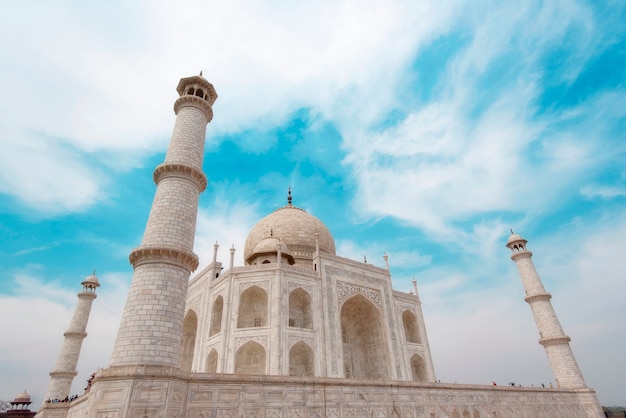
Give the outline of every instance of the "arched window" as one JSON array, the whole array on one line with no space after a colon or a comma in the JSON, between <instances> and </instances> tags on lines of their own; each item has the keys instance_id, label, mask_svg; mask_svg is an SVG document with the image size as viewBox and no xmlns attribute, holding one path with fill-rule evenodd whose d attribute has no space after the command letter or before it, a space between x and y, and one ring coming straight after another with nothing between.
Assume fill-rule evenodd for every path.
<instances>
[{"instance_id":1,"label":"arched window","mask_svg":"<svg viewBox=\"0 0 626 418\"><path fill-rule=\"evenodd\" d=\"M204 93L202 89L197 89L195 95L198 97L202 98L204 97Z\"/></svg>"},{"instance_id":2,"label":"arched window","mask_svg":"<svg viewBox=\"0 0 626 418\"><path fill-rule=\"evenodd\" d=\"M182 371L191 371L195 346L197 327L197 316L193 310L190 310L185 317L183 324L183 331L180 352L180 363Z\"/></svg>"},{"instance_id":3,"label":"arched window","mask_svg":"<svg viewBox=\"0 0 626 418\"><path fill-rule=\"evenodd\" d=\"M237 328L242 328L261 327L267 325L268 307L268 297L266 292L258 286L252 286L243 292L240 297Z\"/></svg>"},{"instance_id":4,"label":"arched window","mask_svg":"<svg viewBox=\"0 0 626 418\"><path fill-rule=\"evenodd\" d=\"M422 357L418 354L414 354L411 358L410 362L411 364L411 368L413 381L420 382L424 382L428 381L428 376L425 363Z\"/></svg>"},{"instance_id":5,"label":"arched window","mask_svg":"<svg viewBox=\"0 0 626 418\"><path fill-rule=\"evenodd\" d=\"M311 306L311 297L306 291L301 288L298 288L291 292L289 296L289 326L299 328L313 329L312 311Z\"/></svg>"},{"instance_id":6,"label":"arched window","mask_svg":"<svg viewBox=\"0 0 626 418\"><path fill-rule=\"evenodd\" d=\"M216 373L217 369L218 355L216 350L212 349L207 358L207 359L205 367L205 371L209 373Z\"/></svg>"},{"instance_id":7,"label":"arched window","mask_svg":"<svg viewBox=\"0 0 626 418\"><path fill-rule=\"evenodd\" d=\"M411 311L407 310L403 312L402 317L403 324L406 341L412 343L421 343L419 332L418 323L416 317Z\"/></svg>"},{"instance_id":8,"label":"arched window","mask_svg":"<svg viewBox=\"0 0 626 418\"><path fill-rule=\"evenodd\" d=\"M193 89L192 87L188 89L186 94L190 95L194 95L195 93L194 87Z\"/></svg>"},{"instance_id":9,"label":"arched window","mask_svg":"<svg viewBox=\"0 0 626 418\"><path fill-rule=\"evenodd\" d=\"M265 374L266 354L264 347L255 341L249 341L238 349L235 356L234 374Z\"/></svg>"},{"instance_id":10,"label":"arched window","mask_svg":"<svg viewBox=\"0 0 626 418\"><path fill-rule=\"evenodd\" d=\"M389 357L388 348L381 316L379 312L371 302L362 295L356 295L345 302L341 310L341 327L345 339L343 343L344 363L344 371L347 377L351 377L359 379L385 379L389 377Z\"/></svg>"},{"instance_id":11,"label":"arched window","mask_svg":"<svg viewBox=\"0 0 626 418\"><path fill-rule=\"evenodd\" d=\"M213 336L221 331L222 318L223 314L223 300L222 296L218 296L215 301L213 305L211 317L211 324L209 334L209 336Z\"/></svg>"},{"instance_id":12,"label":"arched window","mask_svg":"<svg viewBox=\"0 0 626 418\"><path fill-rule=\"evenodd\" d=\"M291 348L289 354L289 376L305 376L310 377L314 376L314 354L312 349L304 342L300 341Z\"/></svg>"}]
</instances>

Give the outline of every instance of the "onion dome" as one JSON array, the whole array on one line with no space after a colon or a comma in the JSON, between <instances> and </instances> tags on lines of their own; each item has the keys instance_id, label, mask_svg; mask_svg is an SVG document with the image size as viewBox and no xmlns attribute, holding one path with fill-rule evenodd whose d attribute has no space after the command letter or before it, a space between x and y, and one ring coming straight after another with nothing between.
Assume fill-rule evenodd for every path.
<instances>
[{"instance_id":1,"label":"onion dome","mask_svg":"<svg viewBox=\"0 0 626 418\"><path fill-rule=\"evenodd\" d=\"M307 264L312 261L316 250L316 238L319 242L319 251L335 255L335 245L334 240L329 230L318 218L295 206L291 202L291 191L289 191L288 204L278 209L258 222L249 232L244 249L244 259L247 264L252 264L252 260L267 250L276 253L278 242L284 247L280 250L293 258L296 264L302 263Z\"/></svg>"}]
</instances>

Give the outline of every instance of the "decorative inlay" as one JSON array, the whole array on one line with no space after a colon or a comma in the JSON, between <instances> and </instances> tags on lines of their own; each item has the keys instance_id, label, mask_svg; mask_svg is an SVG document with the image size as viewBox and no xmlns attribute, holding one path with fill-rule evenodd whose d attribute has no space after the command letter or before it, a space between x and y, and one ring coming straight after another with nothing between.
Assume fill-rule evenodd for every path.
<instances>
[{"instance_id":1,"label":"decorative inlay","mask_svg":"<svg viewBox=\"0 0 626 418\"><path fill-rule=\"evenodd\" d=\"M301 342L303 342L307 344L315 353L316 349L316 342L315 338L309 337L305 337L294 335L289 335L288 338L288 343L289 351L296 343Z\"/></svg>"},{"instance_id":2,"label":"decorative inlay","mask_svg":"<svg viewBox=\"0 0 626 418\"><path fill-rule=\"evenodd\" d=\"M301 288L309 294L309 296L312 296L313 291L313 287L311 286L304 285L296 282L288 282L288 291L289 295L293 290L300 288Z\"/></svg>"},{"instance_id":3,"label":"decorative inlay","mask_svg":"<svg viewBox=\"0 0 626 418\"><path fill-rule=\"evenodd\" d=\"M269 282L265 281L261 281L263 282L252 282L240 283L239 288L239 292L240 294L244 291L254 286L258 287L262 289L267 293L269 293L268 290L269 286Z\"/></svg>"},{"instance_id":4,"label":"decorative inlay","mask_svg":"<svg viewBox=\"0 0 626 418\"><path fill-rule=\"evenodd\" d=\"M235 351L237 351L241 346L250 341L254 341L257 342L262 345L265 350L267 350L267 342L268 338L265 334L260 336L243 337L239 337L235 338Z\"/></svg>"},{"instance_id":5,"label":"decorative inlay","mask_svg":"<svg viewBox=\"0 0 626 418\"><path fill-rule=\"evenodd\" d=\"M156 167L152 177L157 185L162 179L170 177L181 177L193 181L199 189L200 193L206 189L208 182L205 174L201 171L193 167L181 164L175 164L163 163Z\"/></svg>"},{"instance_id":6,"label":"decorative inlay","mask_svg":"<svg viewBox=\"0 0 626 418\"><path fill-rule=\"evenodd\" d=\"M342 282L337 280L337 299L340 306L346 299L356 294L360 294L364 296L376 305L377 308L382 312L383 308L382 305L381 296L379 291L350 283Z\"/></svg>"},{"instance_id":7,"label":"decorative inlay","mask_svg":"<svg viewBox=\"0 0 626 418\"><path fill-rule=\"evenodd\" d=\"M129 260L135 269L142 264L154 263L157 262L166 264L170 264L175 266L184 268L192 272L197 268L199 263L198 258L195 254L168 248L156 247L140 247L133 250L129 256Z\"/></svg>"},{"instance_id":8,"label":"decorative inlay","mask_svg":"<svg viewBox=\"0 0 626 418\"><path fill-rule=\"evenodd\" d=\"M406 304L398 304L398 306L399 312L401 317L405 311L409 311L410 312L417 317L419 317L418 316L413 306Z\"/></svg>"}]
</instances>

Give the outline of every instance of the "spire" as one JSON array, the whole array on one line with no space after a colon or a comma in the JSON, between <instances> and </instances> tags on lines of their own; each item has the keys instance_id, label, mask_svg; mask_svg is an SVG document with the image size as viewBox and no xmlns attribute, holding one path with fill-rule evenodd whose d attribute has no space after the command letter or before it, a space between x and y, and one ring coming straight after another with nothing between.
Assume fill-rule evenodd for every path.
<instances>
[{"instance_id":1,"label":"spire","mask_svg":"<svg viewBox=\"0 0 626 418\"><path fill-rule=\"evenodd\" d=\"M45 399L65 399L69 394L73 380L77 373L76 369L83 340L87 336L86 329L93 301L97 297L96 288L100 286L97 278L94 274L86 278L81 284L83 287L82 292L78 293L78 301L68 329L64 334L65 338L54 369L50 374L51 378L46 394Z\"/></svg>"},{"instance_id":2,"label":"spire","mask_svg":"<svg viewBox=\"0 0 626 418\"><path fill-rule=\"evenodd\" d=\"M550 301L552 296L545 289L532 261L532 252L526 248L527 240L512 232L506 245L512 252L511 259L515 262L519 272L525 292L525 300L530 306L540 337L539 342L544 348L558 386L567 388L582 387L586 386L582 375L570 346L570 337L565 334Z\"/></svg>"},{"instance_id":3,"label":"spire","mask_svg":"<svg viewBox=\"0 0 626 418\"><path fill-rule=\"evenodd\" d=\"M292 204L291 185L290 187L289 185L288 192L288 199L287 197L288 202L288 206L291 206Z\"/></svg>"},{"instance_id":4,"label":"spire","mask_svg":"<svg viewBox=\"0 0 626 418\"><path fill-rule=\"evenodd\" d=\"M174 104L176 119L164 162L155 169L153 177L157 187L141 244L131 252L129 258L134 271L111 359L111 366L146 364L179 368L179 352L172 347L180 347L189 275L198 267L198 256L192 251L196 229L199 195L207 187L207 178L202 170L207 125L213 117L212 107L217 99L217 94L212 84L199 75L180 79L176 89L179 95Z\"/></svg>"}]
</instances>

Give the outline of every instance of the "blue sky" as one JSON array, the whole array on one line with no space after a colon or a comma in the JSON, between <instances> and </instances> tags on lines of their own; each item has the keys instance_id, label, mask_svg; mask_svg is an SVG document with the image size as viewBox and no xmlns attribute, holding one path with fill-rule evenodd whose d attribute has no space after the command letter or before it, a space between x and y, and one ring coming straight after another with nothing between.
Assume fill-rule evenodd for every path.
<instances>
[{"instance_id":1,"label":"blue sky","mask_svg":"<svg viewBox=\"0 0 626 418\"><path fill-rule=\"evenodd\" d=\"M227 263L230 245L237 247L236 265L243 264L241 253L247 232L265 215L286 203L287 187L293 188L294 203L320 218L334 235L339 255L384 266L383 254L388 253L395 289L408 291L413 276L418 282L437 378L446 382L546 384L553 379L515 268L504 245L511 227L527 239L535 261L587 381L605 405L626 404L623 388L626 384L623 239L626 234L626 10L622 2L534 1L504 2L429 1L419 2L319 2L287 5L282 2L109 2L98 4L59 0L44 3L0 2L0 281L0 329L0 399L9 400L26 387L36 400L41 399L84 277L96 269L102 284L94 306L73 391L78 392L93 369L107 366L131 275L127 253L140 242L155 188L151 171L163 160L175 118L172 108L179 78L203 72L219 94L209 126L204 166L210 185L201 197L195 250L204 266L211 260L214 241L220 242L219 259Z\"/></svg>"}]
</instances>

